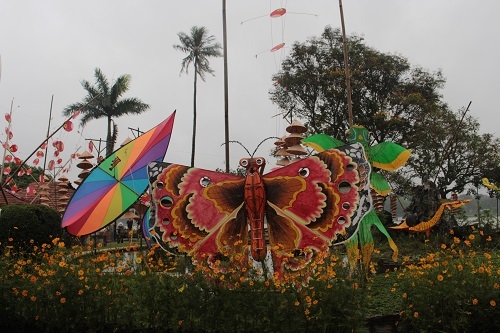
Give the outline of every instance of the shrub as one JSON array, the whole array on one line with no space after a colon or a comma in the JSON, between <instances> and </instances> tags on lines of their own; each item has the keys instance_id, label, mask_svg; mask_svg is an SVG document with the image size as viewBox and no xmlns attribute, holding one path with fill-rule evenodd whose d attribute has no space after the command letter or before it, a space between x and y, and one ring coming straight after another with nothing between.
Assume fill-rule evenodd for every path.
<instances>
[{"instance_id":1,"label":"shrub","mask_svg":"<svg viewBox=\"0 0 500 333\"><path fill-rule=\"evenodd\" d=\"M44 205L24 204L3 206L0 215L0 248L3 252L6 248L13 252L31 252L34 246L42 246L42 244L50 244L52 238L59 237L62 231L61 226L61 218L58 212Z\"/></svg>"}]
</instances>

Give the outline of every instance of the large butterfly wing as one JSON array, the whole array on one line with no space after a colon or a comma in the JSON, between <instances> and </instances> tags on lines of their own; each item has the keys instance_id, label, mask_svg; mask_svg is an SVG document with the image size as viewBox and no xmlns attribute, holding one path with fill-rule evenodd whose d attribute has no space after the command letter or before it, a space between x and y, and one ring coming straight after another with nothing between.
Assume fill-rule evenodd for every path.
<instances>
[{"instance_id":1,"label":"large butterfly wing","mask_svg":"<svg viewBox=\"0 0 500 333\"><path fill-rule=\"evenodd\" d=\"M364 153L363 147L359 144L352 144L324 151L317 155L302 159L267 174L263 177L266 188L268 203L266 211L269 239L272 246L287 251L309 247L321 250L332 244L340 243L351 237L356 231L362 218L371 207L371 199L369 195L369 182L370 166Z\"/></svg>"},{"instance_id":2,"label":"large butterfly wing","mask_svg":"<svg viewBox=\"0 0 500 333\"><path fill-rule=\"evenodd\" d=\"M228 252L238 251L248 240L246 214L243 205L243 195L244 177L238 176L175 164L161 163L156 163L149 164L152 201L154 205L155 233L161 236L161 241L171 247L190 254L197 258Z\"/></svg>"}]
</instances>

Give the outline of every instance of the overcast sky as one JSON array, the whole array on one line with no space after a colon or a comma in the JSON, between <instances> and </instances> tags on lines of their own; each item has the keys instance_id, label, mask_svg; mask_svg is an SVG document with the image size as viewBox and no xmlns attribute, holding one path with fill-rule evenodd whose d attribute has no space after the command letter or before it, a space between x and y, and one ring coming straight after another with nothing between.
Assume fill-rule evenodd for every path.
<instances>
[{"instance_id":1,"label":"overcast sky","mask_svg":"<svg viewBox=\"0 0 500 333\"><path fill-rule=\"evenodd\" d=\"M33 152L47 134L51 101L53 95L51 133L63 123L62 111L67 105L84 100L85 92L80 83L82 78L94 82L94 68L99 67L111 82L123 73L132 75L131 88L125 97L138 97L151 106L149 111L138 116L131 116L115 119L120 129L118 143L133 135L129 128L148 131L177 109L172 140L165 161L189 165L191 143L193 80L192 73L179 75L183 54L171 47L179 42L177 32L189 32L192 26L205 26L222 45L222 0L85 0L2 0L0 4L0 55L1 59L0 104L1 121L7 126L2 114L9 113L13 99L12 131L14 136L11 142L19 146L18 156L23 159ZM451 0L343 0L343 7L347 34L363 35L367 45L383 52L396 53L409 59L410 63L431 71L442 70L447 82L442 94L452 110L458 111L472 101L469 113L481 123L481 131L499 135L500 116L498 110L498 97L500 93L500 19L500 0L465 1ZM295 41L305 42L308 37L319 36L326 26L341 27L338 0L227 0L227 11L230 139L239 141L252 152L261 140L267 137L284 135L286 124L280 117L273 117L279 110L268 100L272 74L278 71L281 61L290 52L286 47L275 53L268 52L273 46L282 42L289 46ZM225 168L224 127L224 92L223 57L210 60L216 77L209 76L198 84L198 125L196 166L208 169ZM53 140L64 140L65 150L61 155L66 163L71 152L87 150L88 139L105 139L106 124L103 120L90 122L83 130L76 125L72 133L58 132ZM236 168L238 160L247 154L240 146L231 145L231 167ZM271 19L268 14L281 6L289 12L280 19ZM269 140L256 154L266 157L273 142ZM75 162L68 177L75 181L78 173ZM7 136L2 130L0 138L3 142Z\"/></svg>"}]
</instances>

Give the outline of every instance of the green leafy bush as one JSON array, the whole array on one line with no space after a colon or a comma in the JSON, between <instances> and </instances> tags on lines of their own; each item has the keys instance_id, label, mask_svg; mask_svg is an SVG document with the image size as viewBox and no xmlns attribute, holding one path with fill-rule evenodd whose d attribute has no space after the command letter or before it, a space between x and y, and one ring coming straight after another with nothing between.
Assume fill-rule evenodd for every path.
<instances>
[{"instance_id":1,"label":"green leafy bush","mask_svg":"<svg viewBox=\"0 0 500 333\"><path fill-rule=\"evenodd\" d=\"M61 218L58 212L44 205L24 204L9 205L1 207L0 220L0 248L3 252L7 249L12 252L31 252L35 245L39 247L43 244L50 244L52 239L60 235L62 231L61 226Z\"/></svg>"}]
</instances>

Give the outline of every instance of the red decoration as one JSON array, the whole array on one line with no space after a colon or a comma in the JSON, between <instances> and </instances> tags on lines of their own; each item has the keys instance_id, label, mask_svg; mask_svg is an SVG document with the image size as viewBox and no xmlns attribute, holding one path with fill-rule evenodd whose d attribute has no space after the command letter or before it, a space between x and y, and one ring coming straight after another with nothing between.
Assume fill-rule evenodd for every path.
<instances>
[{"instance_id":1,"label":"red decoration","mask_svg":"<svg viewBox=\"0 0 500 333\"><path fill-rule=\"evenodd\" d=\"M284 8L279 8L275 10L270 13L270 17L273 18L275 18L283 16L285 13L286 15L286 9Z\"/></svg>"},{"instance_id":2,"label":"red decoration","mask_svg":"<svg viewBox=\"0 0 500 333\"><path fill-rule=\"evenodd\" d=\"M27 195L31 196L35 196L36 194L36 190L34 186L33 185L29 185L26 189Z\"/></svg>"},{"instance_id":3,"label":"red decoration","mask_svg":"<svg viewBox=\"0 0 500 333\"><path fill-rule=\"evenodd\" d=\"M65 129L68 133L69 132L73 130L73 123L69 120L67 121L63 124L64 131Z\"/></svg>"},{"instance_id":4,"label":"red decoration","mask_svg":"<svg viewBox=\"0 0 500 333\"><path fill-rule=\"evenodd\" d=\"M285 43L281 43L273 47L270 51L273 52L277 51L284 47L285 45Z\"/></svg>"}]
</instances>

